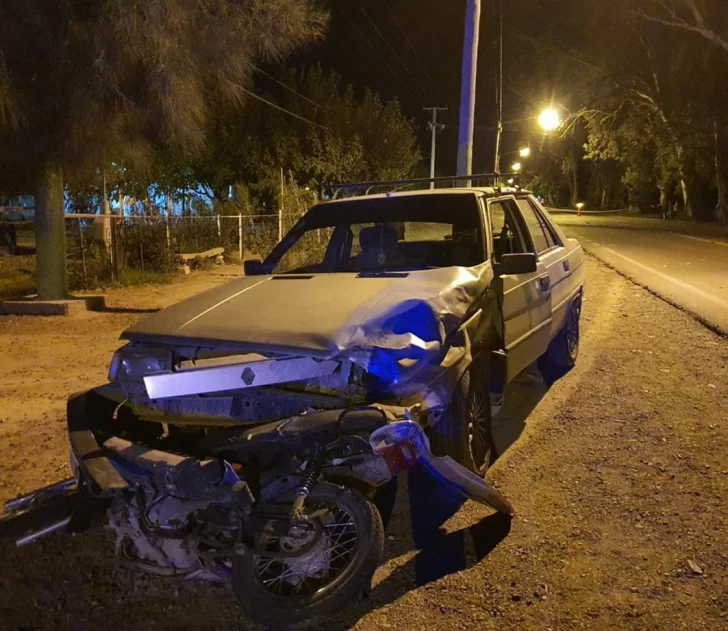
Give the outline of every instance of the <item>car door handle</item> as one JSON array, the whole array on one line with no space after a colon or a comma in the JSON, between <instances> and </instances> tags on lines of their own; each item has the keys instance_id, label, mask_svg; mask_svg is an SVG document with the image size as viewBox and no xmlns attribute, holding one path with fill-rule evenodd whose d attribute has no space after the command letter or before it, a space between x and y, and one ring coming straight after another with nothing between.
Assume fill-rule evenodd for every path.
<instances>
[{"instance_id":1,"label":"car door handle","mask_svg":"<svg viewBox=\"0 0 728 631\"><path fill-rule=\"evenodd\" d=\"M564 272L569 272L570 270L570 263L568 260L568 259L563 261L563 268Z\"/></svg>"},{"instance_id":2,"label":"car door handle","mask_svg":"<svg viewBox=\"0 0 728 631\"><path fill-rule=\"evenodd\" d=\"M538 287L541 292L546 292L550 290L550 278L548 274L538 277L537 281Z\"/></svg>"}]
</instances>

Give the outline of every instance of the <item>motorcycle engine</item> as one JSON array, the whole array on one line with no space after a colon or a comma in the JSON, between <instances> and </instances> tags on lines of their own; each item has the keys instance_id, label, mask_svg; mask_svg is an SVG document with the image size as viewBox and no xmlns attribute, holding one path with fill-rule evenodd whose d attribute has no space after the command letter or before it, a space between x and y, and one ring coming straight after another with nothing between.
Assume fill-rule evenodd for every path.
<instances>
[{"instance_id":1,"label":"motorcycle engine","mask_svg":"<svg viewBox=\"0 0 728 631\"><path fill-rule=\"evenodd\" d=\"M229 548L235 543L238 531L254 500L247 483L236 474L228 463L211 460L203 460L150 449L113 436L103 444L106 448L119 454L114 461L131 488L116 496L107 513L109 527L115 531L117 552L127 566L153 573L171 576L186 576L195 574L195 578L213 578L220 568L221 551Z\"/></svg>"},{"instance_id":2,"label":"motorcycle engine","mask_svg":"<svg viewBox=\"0 0 728 631\"><path fill-rule=\"evenodd\" d=\"M192 516L195 512L208 507L212 502L203 500L182 500L169 496L152 494L140 491L131 496L116 498L108 512L109 526L115 531L117 552L127 565L144 571L167 575L184 575L202 569L198 545L193 533Z\"/></svg>"},{"instance_id":3,"label":"motorcycle engine","mask_svg":"<svg viewBox=\"0 0 728 631\"><path fill-rule=\"evenodd\" d=\"M163 492L151 485L138 487L133 493L117 496L107 514L109 527L116 532L116 550L127 567L167 576L179 576L214 581L229 579L228 572L214 557L214 551L233 546L242 516L238 499L232 489L228 497L219 495L206 498L184 499Z\"/></svg>"}]
</instances>

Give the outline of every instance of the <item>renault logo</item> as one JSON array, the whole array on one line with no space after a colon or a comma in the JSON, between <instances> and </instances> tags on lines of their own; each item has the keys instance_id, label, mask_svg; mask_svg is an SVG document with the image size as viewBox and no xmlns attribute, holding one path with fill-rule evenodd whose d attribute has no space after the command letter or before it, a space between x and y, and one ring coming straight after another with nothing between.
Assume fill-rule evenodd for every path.
<instances>
[{"instance_id":1,"label":"renault logo","mask_svg":"<svg viewBox=\"0 0 728 631\"><path fill-rule=\"evenodd\" d=\"M246 367L243 371L241 377L242 381L249 387L254 381L256 376L252 368Z\"/></svg>"}]
</instances>

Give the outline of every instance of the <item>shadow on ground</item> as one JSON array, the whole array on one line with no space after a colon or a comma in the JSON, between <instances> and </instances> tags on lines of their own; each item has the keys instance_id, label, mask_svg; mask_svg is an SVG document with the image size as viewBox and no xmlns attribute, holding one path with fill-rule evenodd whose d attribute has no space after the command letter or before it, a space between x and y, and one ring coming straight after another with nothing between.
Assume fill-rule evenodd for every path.
<instances>
[{"instance_id":1,"label":"shadow on ground","mask_svg":"<svg viewBox=\"0 0 728 631\"><path fill-rule=\"evenodd\" d=\"M462 495L452 487L437 480L420 467L409 472L406 481L399 479L399 489L389 488L389 496L377 502L385 522L392 513L392 521L387 527L387 534L394 533L397 544L388 549L384 561L414 552L414 557L376 585L367 599L334 623L330 620L325 628L346 628L365 615L395 601L412 589L426 585L479 563L507 537L510 531L511 518L499 513L492 513L460 530L448 531L443 527L460 509L464 503ZM529 415L549 390L535 365L520 375L509 385L504 406L493 419L493 435L497 460L522 435Z\"/></svg>"},{"instance_id":2,"label":"shadow on ground","mask_svg":"<svg viewBox=\"0 0 728 631\"><path fill-rule=\"evenodd\" d=\"M113 558L113 538L109 532L97 530L77 536L57 535L23 549L16 549L8 542L0 542L0 629L95 628L107 627L119 629L233 628L252 629L256 627L243 618L229 589L138 574L118 569ZM494 512L453 532L445 524L459 511L464 501L457 491L433 478L421 468L415 468L379 499L383 516L393 515L387 529L386 562L403 558L403 562L376 584L368 597L326 621L325 629L347 628L368 614L397 600L411 590L473 566L490 554L510 533L510 518ZM548 390L536 371L528 370L509 387L505 406L494 420L494 437L498 453L503 454L521 435L529 415Z\"/></svg>"}]
</instances>

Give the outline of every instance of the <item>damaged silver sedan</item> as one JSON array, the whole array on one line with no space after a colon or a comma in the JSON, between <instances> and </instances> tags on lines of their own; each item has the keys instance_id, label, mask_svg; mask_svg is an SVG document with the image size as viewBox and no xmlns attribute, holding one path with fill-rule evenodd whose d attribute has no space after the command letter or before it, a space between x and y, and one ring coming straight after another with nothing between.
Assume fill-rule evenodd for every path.
<instances>
[{"instance_id":1,"label":"damaged silver sedan","mask_svg":"<svg viewBox=\"0 0 728 631\"><path fill-rule=\"evenodd\" d=\"M411 466L423 466L470 498L512 515L512 506L482 479L493 456L491 415L501 404L508 380L536 360L548 380L560 377L577 361L584 255L577 242L567 239L530 194L492 189L450 189L358 197L321 204L310 210L264 261L246 261L245 276L153 315L122 333L127 343L113 356L107 384L71 398L67 408L74 478L10 502L0 530L23 544L58 529L82 529L101 516L117 533L117 552L127 566L162 575L230 581L244 611L266 624L288 624L338 609L368 590L383 547L382 519L374 503L377 490Z\"/></svg>"}]
</instances>

